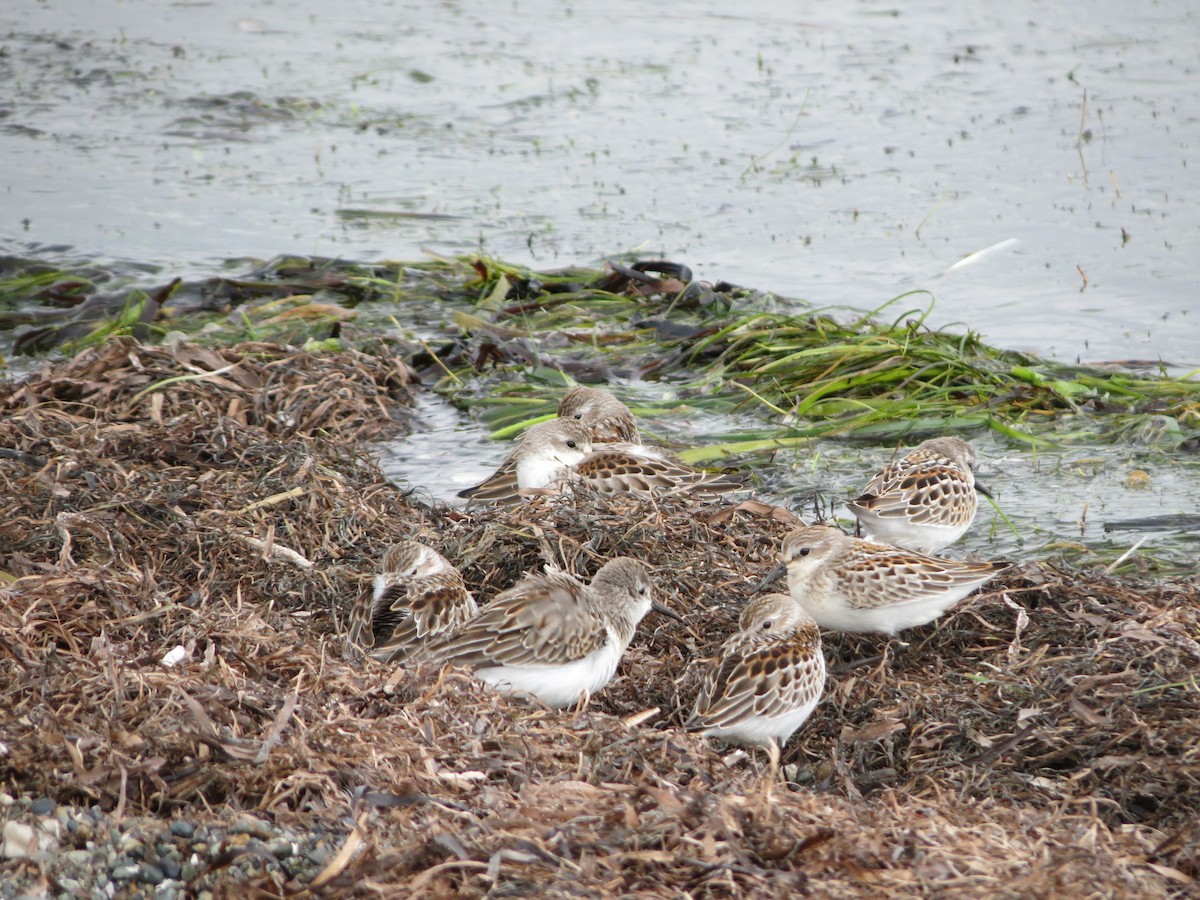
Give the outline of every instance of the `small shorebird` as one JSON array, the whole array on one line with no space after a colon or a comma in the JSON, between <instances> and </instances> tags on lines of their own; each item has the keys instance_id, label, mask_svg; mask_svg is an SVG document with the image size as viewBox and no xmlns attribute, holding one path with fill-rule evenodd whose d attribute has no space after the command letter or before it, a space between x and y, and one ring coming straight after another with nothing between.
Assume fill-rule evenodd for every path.
<instances>
[{"instance_id":1,"label":"small shorebird","mask_svg":"<svg viewBox=\"0 0 1200 900\"><path fill-rule=\"evenodd\" d=\"M904 456L889 463L871 480L862 494L847 504L869 537L907 549L930 553L938 551L958 540L969 528L977 512L979 493L991 496L974 478L975 452L970 444L954 436L926 440Z\"/></svg>"},{"instance_id":2,"label":"small shorebird","mask_svg":"<svg viewBox=\"0 0 1200 900\"><path fill-rule=\"evenodd\" d=\"M778 766L782 745L806 721L819 701L824 687L826 671L818 625L789 594L769 593L751 600L741 613L739 631L729 638L707 670L686 729L738 743L767 747L773 768Z\"/></svg>"},{"instance_id":3,"label":"small shorebird","mask_svg":"<svg viewBox=\"0 0 1200 900\"><path fill-rule=\"evenodd\" d=\"M502 692L536 698L548 706L558 708L574 704L603 688L610 680L641 619L652 609L679 618L653 599L653 586L645 564L630 558L615 558L605 563L587 586L566 572L527 575L518 584L497 596L479 615L456 634L428 650L430 658L439 663L474 667L476 676Z\"/></svg>"},{"instance_id":4,"label":"small shorebird","mask_svg":"<svg viewBox=\"0 0 1200 900\"><path fill-rule=\"evenodd\" d=\"M436 550L415 541L403 541L392 546L384 553L380 571L374 579L373 594L362 596L351 611L350 624L345 640L344 656L354 660L365 653L383 662L402 660L433 638L451 633L478 614L478 607L457 569Z\"/></svg>"},{"instance_id":5,"label":"small shorebird","mask_svg":"<svg viewBox=\"0 0 1200 900\"><path fill-rule=\"evenodd\" d=\"M459 492L460 497L497 502L514 502L520 499L524 492L537 493L565 478L568 469L581 461L592 452L592 444L587 428L581 423L571 418L559 418L532 425L521 434L516 446L493 474L478 484Z\"/></svg>"},{"instance_id":6,"label":"small shorebird","mask_svg":"<svg viewBox=\"0 0 1200 900\"><path fill-rule=\"evenodd\" d=\"M785 537L782 554L791 596L824 628L837 631L894 633L928 623L990 579L1010 567L1007 563L954 561L849 536L837 529L823 525L806 525Z\"/></svg>"},{"instance_id":7,"label":"small shorebird","mask_svg":"<svg viewBox=\"0 0 1200 900\"><path fill-rule=\"evenodd\" d=\"M627 443L594 446L589 439L584 425L572 418L559 418L532 426L525 432L511 455L492 476L474 487L460 492L459 496L498 502L513 502L521 497L541 493L559 493L571 487L585 487L603 495L624 493L645 496L681 493L702 497L711 497L748 489L744 474L733 472L713 472L697 469L675 460L650 454L645 448Z\"/></svg>"},{"instance_id":8,"label":"small shorebird","mask_svg":"<svg viewBox=\"0 0 1200 900\"><path fill-rule=\"evenodd\" d=\"M589 429L590 437L594 444L607 444L619 442L638 445L642 443L635 420L629 408L609 391L603 388L578 386L569 390L563 397L557 407L557 415L561 418L573 418Z\"/></svg>"}]
</instances>

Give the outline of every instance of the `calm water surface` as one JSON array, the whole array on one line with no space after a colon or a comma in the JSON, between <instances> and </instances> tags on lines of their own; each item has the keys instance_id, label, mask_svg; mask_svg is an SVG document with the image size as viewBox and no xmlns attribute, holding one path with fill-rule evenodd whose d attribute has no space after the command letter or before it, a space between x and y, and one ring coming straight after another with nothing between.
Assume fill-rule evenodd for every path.
<instances>
[{"instance_id":1,"label":"calm water surface","mask_svg":"<svg viewBox=\"0 0 1200 900\"><path fill-rule=\"evenodd\" d=\"M483 250L537 266L594 262L625 250L688 261L702 278L730 280L829 305L875 306L906 289L931 290L937 323L966 322L994 343L1068 359L1160 358L1186 369L1200 365L1200 182L1200 8L1185 0L1093 4L948 2L802 4L693 2L666 6L620 0L604 3L364 0L274 3L26 0L1 12L0 234L11 252L26 244L70 245L79 254L204 272L228 258L305 251L367 260Z\"/></svg>"}]
</instances>

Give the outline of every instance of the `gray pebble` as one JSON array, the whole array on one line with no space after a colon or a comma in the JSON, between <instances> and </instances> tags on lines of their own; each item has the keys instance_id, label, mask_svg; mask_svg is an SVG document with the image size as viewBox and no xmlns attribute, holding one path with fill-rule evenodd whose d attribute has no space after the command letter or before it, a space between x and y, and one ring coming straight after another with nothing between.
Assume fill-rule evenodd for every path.
<instances>
[{"instance_id":1,"label":"gray pebble","mask_svg":"<svg viewBox=\"0 0 1200 900\"><path fill-rule=\"evenodd\" d=\"M182 872L182 865L178 860L167 857L160 859L160 865L163 872L166 877L174 880L179 878Z\"/></svg>"},{"instance_id":2,"label":"gray pebble","mask_svg":"<svg viewBox=\"0 0 1200 900\"><path fill-rule=\"evenodd\" d=\"M267 822L249 815L243 814L238 821L229 828L228 834L249 834L258 837L269 837L272 833L272 828Z\"/></svg>"},{"instance_id":3,"label":"gray pebble","mask_svg":"<svg viewBox=\"0 0 1200 900\"><path fill-rule=\"evenodd\" d=\"M189 838L195 833L195 825L188 821L183 819L175 819L170 824L170 833L175 836Z\"/></svg>"},{"instance_id":4,"label":"gray pebble","mask_svg":"<svg viewBox=\"0 0 1200 900\"><path fill-rule=\"evenodd\" d=\"M114 880L131 880L135 878L139 875L140 868L136 865L118 865L111 870L111 875Z\"/></svg>"},{"instance_id":5,"label":"gray pebble","mask_svg":"<svg viewBox=\"0 0 1200 900\"><path fill-rule=\"evenodd\" d=\"M68 877L60 877L56 879L57 886L63 890L64 895L73 898L85 895L85 888L82 882Z\"/></svg>"},{"instance_id":6,"label":"gray pebble","mask_svg":"<svg viewBox=\"0 0 1200 900\"><path fill-rule=\"evenodd\" d=\"M36 815L43 816L51 814L56 809L56 804L54 800L48 797L43 797L34 801L31 806L31 811Z\"/></svg>"},{"instance_id":7,"label":"gray pebble","mask_svg":"<svg viewBox=\"0 0 1200 900\"><path fill-rule=\"evenodd\" d=\"M76 849L64 853L63 858L72 864L81 867L90 865L94 859L94 855L93 851L85 849Z\"/></svg>"},{"instance_id":8,"label":"gray pebble","mask_svg":"<svg viewBox=\"0 0 1200 900\"><path fill-rule=\"evenodd\" d=\"M138 876L138 880L144 883L151 884L157 884L163 881L165 877L163 870L156 866L148 863L144 863L139 867Z\"/></svg>"}]
</instances>

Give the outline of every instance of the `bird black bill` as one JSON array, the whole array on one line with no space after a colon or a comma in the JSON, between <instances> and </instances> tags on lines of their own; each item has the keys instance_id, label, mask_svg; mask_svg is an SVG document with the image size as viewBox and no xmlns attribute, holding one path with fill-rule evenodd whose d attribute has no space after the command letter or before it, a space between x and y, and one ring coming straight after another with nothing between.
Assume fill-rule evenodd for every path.
<instances>
[{"instance_id":1,"label":"bird black bill","mask_svg":"<svg viewBox=\"0 0 1200 900\"><path fill-rule=\"evenodd\" d=\"M682 617L658 601L653 601L651 604L651 609L676 621L682 622L683 621Z\"/></svg>"},{"instance_id":2,"label":"bird black bill","mask_svg":"<svg viewBox=\"0 0 1200 900\"><path fill-rule=\"evenodd\" d=\"M977 493L984 495L990 499L994 499L992 493L983 485L977 481L976 481L974 486Z\"/></svg>"},{"instance_id":3,"label":"bird black bill","mask_svg":"<svg viewBox=\"0 0 1200 900\"><path fill-rule=\"evenodd\" d=\"M756 584L750 590L751 595L759 593L765 590L773 584L786 570L786 563L781 562L775 566Z\"/></svg>"}]
</instances>

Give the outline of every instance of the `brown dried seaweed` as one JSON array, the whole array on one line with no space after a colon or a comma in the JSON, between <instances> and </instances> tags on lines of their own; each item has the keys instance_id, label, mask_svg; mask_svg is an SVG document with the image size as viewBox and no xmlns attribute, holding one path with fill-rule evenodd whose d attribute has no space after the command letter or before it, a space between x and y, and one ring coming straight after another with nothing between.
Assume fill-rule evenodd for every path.
<instances>
[{"instance_id":1,"label":"brown dried seaweed","mask_svg":"<svg viewBox=\"0 0 1200 900\"><path fill-rule=\"evenodd\" d=\"M393 428L409 390L403 365L350 353L307 355L270 347L148 349L131 343L87 352L0 394L0 566L8 583L0 591L0 782L4 789L127 813L229 820L242 813L342 835L342 849L311 884L255 878L238 890L263 896L312 890L331 896L627 895L677 896L927 894L1159 896L1189 892L1200 875L1195 826L1200 817L1200 589L1193 583L1141 582L1025 564L904 642L869 636L825 635L831 677L826 698L784 752L786 784L766 771L766 754L739 754L679 730L695 688L691 661L713 651L729 632L752 585L774 565L790 514L758 503L708 505L572 497L499 511L422 506L383 478L360 441ZM588 576L609 556L634 554L652 565L662 598L685 622L647 619L613 682L582 711L552 712L488 692L460 671L345 663L337 652L346 613L389 543L410 537L437 543L484 601L547 561Z\"/></svg>"}]
</instances>

